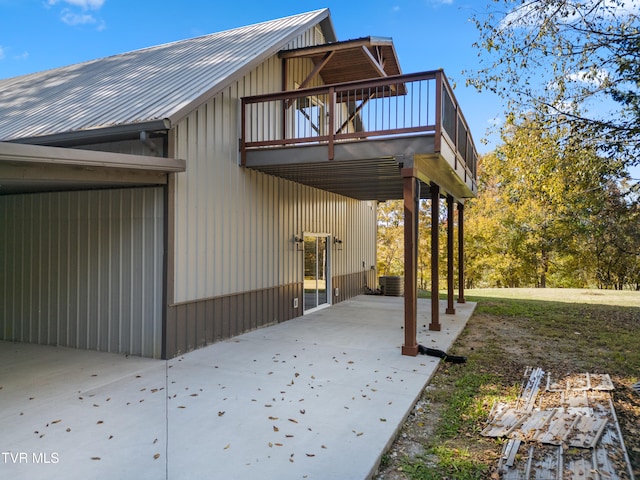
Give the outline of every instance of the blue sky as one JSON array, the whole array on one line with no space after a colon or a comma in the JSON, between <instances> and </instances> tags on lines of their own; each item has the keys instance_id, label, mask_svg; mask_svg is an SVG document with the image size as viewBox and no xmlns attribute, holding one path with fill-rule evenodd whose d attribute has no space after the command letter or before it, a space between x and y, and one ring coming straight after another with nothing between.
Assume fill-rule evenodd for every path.
<instances>
[{"instance_id":1,"label":"blue sky","mask_svg":"<svg viewBox=\"0 0 640 480\"><path fill-rule=\"evenodd\" d=\"M481 0L383 0L355 1L313 0L281 2L247 0L239 1L185 0L181 2L154 0L0 0L0 78L6 78L102 57L321 8L329 8L339 41L368 35L392 37L404 73L408 73L443 68L456 87L455 92L471 128L478 151L485 154L495 143L485 146L480 141L494 122L502 116L502 106L497 98L466 87L462 69L474 68L478 51L472 45L479 35L468 18L485 4Z\"/></svg>"}]
</instances>

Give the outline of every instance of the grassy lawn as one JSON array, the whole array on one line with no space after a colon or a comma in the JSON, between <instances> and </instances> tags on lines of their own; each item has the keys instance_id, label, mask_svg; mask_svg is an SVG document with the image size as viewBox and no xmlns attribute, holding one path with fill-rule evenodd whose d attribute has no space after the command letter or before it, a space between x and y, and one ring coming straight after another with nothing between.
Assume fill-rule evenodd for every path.
<instances>
[{"instance_id":1,"label":"grassy lawn","mask_svg":"<svg viewBox=\"0 0 640 480\"><path fill-rule=\"evenodd\" d=\"M502 401L516 397L526 366L540 367L547 372L564 375L574 373L608 373L615 383L614 403L635 475L640 474L640 396L630 387L640 380L640 292L564 289L485 289L466 291L466 299L478 303L476 311L449 353L468 356L468 363L461 365L441 364L431 384L425 389L417 407L407 420L397 440L383 460L380 479L450 479L455 480L497 478L495 471L502 446L502 440L482 437L480 433L495 401Z\"/></svg>"}]
</instances>

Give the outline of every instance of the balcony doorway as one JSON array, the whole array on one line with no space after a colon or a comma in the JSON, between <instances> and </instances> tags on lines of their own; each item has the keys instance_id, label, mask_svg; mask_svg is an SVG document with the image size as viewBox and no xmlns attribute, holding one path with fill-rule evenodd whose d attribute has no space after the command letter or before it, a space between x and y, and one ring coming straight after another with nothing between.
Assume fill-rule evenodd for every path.
<instances>
[{"instance_id":1,"label":"balcony doorway","mask_svg":"<svg viewBox=\"0 0 640 480\"><path fill-rule=\"evenodd\" d=\"M329 257L330 253L330 236L326 234L305 233L304 238L304 312L307 313L330 305L330 278L329 269L330 261Z\"/></svg>"}]
</instances>

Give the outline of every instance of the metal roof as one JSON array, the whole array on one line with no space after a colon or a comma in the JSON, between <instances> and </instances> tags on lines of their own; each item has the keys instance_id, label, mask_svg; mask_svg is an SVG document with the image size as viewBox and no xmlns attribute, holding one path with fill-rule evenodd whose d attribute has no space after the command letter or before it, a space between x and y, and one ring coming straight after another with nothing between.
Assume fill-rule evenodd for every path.
<instances>
[{"instance_id":1,"label":"metal roof","mask_svg":"<svg viewBox=\"0 0 640 480\"><path fill-rule=\"evenodd\" d=\"M0 80L0 140L14 140L138 124L170 125L183 117L207 99L284 47L288 42L307 29L323 21L328 41L336 40L327 8L195 38L152 47L73 65L4 80Z\"/></svg>"}]
</instances>

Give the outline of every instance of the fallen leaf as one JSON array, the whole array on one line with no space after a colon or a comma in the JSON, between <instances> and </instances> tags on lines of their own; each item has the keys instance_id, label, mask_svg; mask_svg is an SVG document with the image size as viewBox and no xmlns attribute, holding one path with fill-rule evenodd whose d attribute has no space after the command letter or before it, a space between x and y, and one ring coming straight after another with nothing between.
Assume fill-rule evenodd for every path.
<instances>
[{"instance_id":1,"label":"fallen leaf","mask_svg":"<svg viewBox=\"0 0 640 480\"><path fill-rule=\"evenodd\" d=\"M269 416L268 419L271 420L278 420L278 417Z\"/></svg>"},{"instance_id":2,"label":"fallen leaf","mask_svg":"<svg viewBox=\"0 0 640 480\"><path fill-rule=\"evenodd\" d=\"M388 420L385 418L380 418L381 423L382 422L386 422Z\"/></svg>"},{"instance_id":3,"label":"fallen leaf","mask_svg":"<svg viewBox=\"0 0 640 480\"><path fill-rule=\"evenodd\" d=\"M153 458L155 459L153 460L158 460L156 459L160 458L160 454L158 453L156 453Z\"/></svg>"},{"instance_id":4,"label":"fallen leaf","mask_svg":"<svg viewBox=\"0 0 640 480\"><path fill-rule=\"evenodd\" d=\"M279 431L279 428L278 427L274 425L273 428L274 431L277 432Z\"/></svg>"},{"instance_id":5,"label":"fallen leaf","mask_svg":"<svg viewBox=\"0 0 640 480\"><path fill-rule=\"evenodd\" d=\"M298 421L297 420L290 418L288 420L293 423L296 423L297 425Z\"/></svg>"},{"instance_id":6,"label":"fallen leaf","mask_svg":"<svg viewBox=\"0 0 640 480\"><path fill-rule=\"evenodd\" d=\"M186 407L182 405L181 405L176 408L185 409Z\"/></svg>"},{"instance_id":7,"label":"fallen leaf","mask_svg":"<svg viewBox=\"0 0 640 480\"><path fill-rule=\"evenodd\" d=\"M307 453L306 452L306 456L309 457L315 457L315 454Z\"/></svg>"},{"instance_id":8,"label":"fallen leaf","mask_svg":"<svg viewBox=\"0 0 640 480\"><path fill-rule=\"evenodd\" d=\"M62 422L60 421L62 420L58 419L53 421L50 423L55 424Z\"/></svg>"},{"instance_id":9,"label":"fallen leaf","mask_svg":"<svg viewBox=\"0 0 640 480\"><path fill-rule=\"evenodd\" d=\"M225 411L219 411L218 414L219 417L223 416L225 413Z\"/></svg>"},{"instance_id":10,"label":"fallen leaf","mask_svg":"<svg viewBox=\"0 0 640 480\"><path fill-rule=\"evenodd\" d=\"M66 431L66 432L70 432L71 430L71 428L67 428Z\"/></svg>"},{"instance_id":11,"label":"fallen leaf","mask_svg":"<svg viewBox=\"0 0 640 480\"><path fill-rule=\"evenodd\" d=\"M230 448L230 444L227 444L224 448L225 450Z\"/></svg>"},{"instance_id":12,"label":"fallen leaf","mask_svg":"<svg viewBox=\"0 0 640 480\"><path fill-rule=\"evenodd\" d=\"M91 457L91 460L99 460L102 458L98 457Z\"/></svg>"},{"instance_id":13,"label":"fallen leaf","mask_svg":"<svg viewBox=\"0 0 640 480\"><path fill-rule=\"evenodd\" d=\"M100 420L96 423L98 424L102 424L105 423L101 420Z\"/></svg>"}]
</instances>

